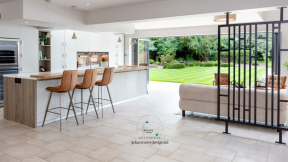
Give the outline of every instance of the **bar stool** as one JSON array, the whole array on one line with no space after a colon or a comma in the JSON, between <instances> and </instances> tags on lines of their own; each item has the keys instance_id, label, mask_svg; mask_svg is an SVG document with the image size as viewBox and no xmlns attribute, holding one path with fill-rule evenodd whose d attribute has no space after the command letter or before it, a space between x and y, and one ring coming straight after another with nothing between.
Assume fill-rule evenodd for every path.
<instances>
[{"instance_id":1,"label":"bar stool","mask_svg":"<svg viewBox=\"0 0 288 162\"><path fill-rule=\"evenodd\" d=\"M111 68L105 68L104 71L103 75L102 80L100 80L95 83L96 86L98 86L98 98L94 98L94 100L91 100L94 102L95 99L98 99L98 111L99 109L99 99L101 99L102 114L102 118L103 116L103 100L110 101L112 106L113 111L115 114L114 108L111 97L108 86L113 80L114 74L114 70L115 68L113 67L109 67ZM106 86L109 96L110 100L107 99L103 99L102 94L102 87L105 86ZM99 96L99 87L101 87L101 98ZM88 105L90 104L90 100L89 98ZM87 114L88 108L87 106L86 114Z\"/></svg>"},{"instance_id":2,"label":"bar stool","mask_svg":"<svg viewBox=\"0 0 288 162\"><path fill-rule=\"evenodd\" d=\"M47 87L46 90L51 92L50 95L46 110L43 122L42 127L44 127L44 125L46 118L48 112L60 115L60 133L62 129L61 126L61 114L62 108L65 109L69 109L61 106L61 94L68 92L68 93L70 100L70 105L72 105L73 110L77 124L78 126L78 121L76 115L72 100L72 98L69 91L70 91L75 88L77 81L77 70L67 70L69 71L64 71L63 74L61 82L61 85L56 87ZM49 109L49 105L51 100L52 94L53 92L58 93L60 94L60 107L53 108ZM56 108L60 108L60 113L56 113L49 110L51 110L58 109Z\"/></svg>"},{"instance_id":3,"label":"bar stool","mask_svg":"<svg viewBox=\"0 0 288 162\"><path fill-rule=\"evenodd\" d=\"M83 99L83 89L89 89L90 94L89 97L89 102L87 108L89 107L90 99L92 98L93 103L97 118L98 118L98 116L94 100L93 99L93 94L92 94L95 82L96 82L97 76L97 69L86 69L84 74L84 78L82 83L76 85L76 86L72 93L72 97L73 99L75 89L80 89L81 91L81 102L75 103L73 104L81 104L81 107L75 106L73 107L78 108L82 109L81 110L81 114L82 116L83 104L84 104ZM68 110L66 120L68 119L68 116L70 109L71 104L70 103ZM84 113L83 115L83 125L84 123Z\"/></svg>"}]
</instances>

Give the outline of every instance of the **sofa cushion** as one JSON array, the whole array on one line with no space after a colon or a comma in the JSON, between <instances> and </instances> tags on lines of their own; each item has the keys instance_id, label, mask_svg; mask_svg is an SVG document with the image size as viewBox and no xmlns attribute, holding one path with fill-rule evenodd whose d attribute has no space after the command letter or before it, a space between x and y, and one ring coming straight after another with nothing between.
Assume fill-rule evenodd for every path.
<instances>
[{"instance_id":1,"label":"sofa cushion","mask_svg":"<svg viewBox=\"0 0 288 162\"><path fill-rule=\"evenodd\" d=\"M205 85L198 85L187 83L183 83L185 84L181 84L179 90L179 94L181 99L187 99L200 101L217 103L217 86ZM258 90L257 88L257 92L256 94L257 100L256 107L259 108L265 108L265 90ZM288 100L287 90L283 88L280 92L280 99L283 100ZM245 107L247 107L248 109L249 103L249 88L245 88ZM269 90L267 94L268 101L267 103L267 107L271 109L271 90ZM242 107L244 102L243 100L244 88L240 88L240 104ZM254 88L252 88L251 91L251 108L254 107ZM221 94L228 94L228 87L221 86L220 91ZM235 88L235 107L237 107L238 103L238 88ZM277 91L274 91L274 109L277 109ZM220 97L220 100L221 104L228 104L228 100L227 97ZM283 102L280 102L280 109L282 110L287 109L287 103ZM233 87L231 87L230 90L230 104L233 104Z\"/></svg>"}]
</instances>

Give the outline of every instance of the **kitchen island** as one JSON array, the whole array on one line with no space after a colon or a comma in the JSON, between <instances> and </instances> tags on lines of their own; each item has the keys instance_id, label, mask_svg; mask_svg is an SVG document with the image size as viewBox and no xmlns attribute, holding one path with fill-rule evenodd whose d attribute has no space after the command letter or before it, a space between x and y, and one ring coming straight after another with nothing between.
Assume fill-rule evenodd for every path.
<instances>
[{"instance_id":1,"label":"kitchen island","mask_svg":"<svg viewBox=\"0 0 288 162\"><path fill-rule=\"evenodd\" d=\"M18 74L4 75L4 119L10 120L34 128L42 124L50 93L49 91L46 91L46 87L60 86L63 72L55 73L46 73L35 73L31 74L27 73ZM114 78L111 84L109 84L109 88L112 100L114 105L142 97L147 94L147 70L152 67L143 66L135 67L135 66L127 67L115 68ZM59 93L53 93L49 107L49 108L60 107ZM64 93L61 97L62 98L61 103L62 107L69 107L69 95ZM59 115L49 113L46 119L46 123L60 120ZM73 99L73 103L80 102L81 96L80 90L76 90ZM83 90L83 98L84 102L87 102L89 98L89 90ZM77 83L81 83L83 81L84 71L78 71L78 78ZM104 70L99 68L97 71L97 80L101 80ZM105 99L109 98L107 90L104 86L103 91L103 98ZM94 98L98 98L98 90L95 85L93 93ZM63 119L66 118L67 110L62 108ZM111 106L110 102L106 101L103 101L105 107ZM94 108L91 104L88 111L94 111ZM80 114L80 109L75 109L77 114ZM55 109L54 112L59 113L60 109ZM117 114L117 106L115 106L115 111ZM87 106L85 103L84 107L86 111ZM73 113L71 112L69 116L73 116Z\"/></svg>"}]
</instances>

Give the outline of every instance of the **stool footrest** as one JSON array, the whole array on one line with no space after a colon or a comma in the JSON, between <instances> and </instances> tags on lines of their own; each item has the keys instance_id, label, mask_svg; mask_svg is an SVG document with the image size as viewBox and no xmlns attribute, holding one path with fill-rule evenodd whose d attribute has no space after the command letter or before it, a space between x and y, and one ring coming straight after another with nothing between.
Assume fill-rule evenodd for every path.
<instances>
[{"instance_id":1,"label":"stool footrest","mask_svg":"<svg viewBox=\"0 0 288 162\"><path fill-rule=\"evenodd\" d=\"M60 113L56 113L48 110L47 112L52 113L59 115L60 115Z\"/></svg>"}]
</instances>

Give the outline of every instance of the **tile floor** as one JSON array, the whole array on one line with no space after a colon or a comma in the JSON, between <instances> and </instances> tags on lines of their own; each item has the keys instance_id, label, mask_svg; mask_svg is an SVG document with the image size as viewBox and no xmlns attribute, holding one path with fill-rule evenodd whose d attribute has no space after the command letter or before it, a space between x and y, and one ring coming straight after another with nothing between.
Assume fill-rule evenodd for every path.
<instances>
[{"instance_id":1,"label":"tile floor","mask_svg":"<svg viewBox=\"0 0 288 162\"><path fill-rule=\"evenodd\" d=\"M173 83L169 83L151 82L149 86L149 95L137 100L132 101L115 106L116 113L114 115L109 107L104 109L104 118L97 119L92 111L85 116L85 124L76 126L74 118L70 118L62 123L62 132L59 132L59 122L46 124L44 128L40 127L34 129L12 122L3 119L3 108L0 109L0 162L15 162L19 161L28 162L107 162L206 162L284 162L288 161L288 146L273 143L278 139L278 133L274 130L248 126L244 125L230 124L229 131L233 134L229 135L221 133L224 129L224 123L213 120L194 118L189 117L183 118L179 115L173 115L173 113L179 110L178 105L179 96L178 93L179 84ZM131 141L138 138L135 126L140 118L151 114L161 120L164 128L161 138L169 141L169 145L132 145ZM283 132L283 140L288 143L288 132ZM80 115L77 119L81 120Z\"/></svg>"}]
</instances>

